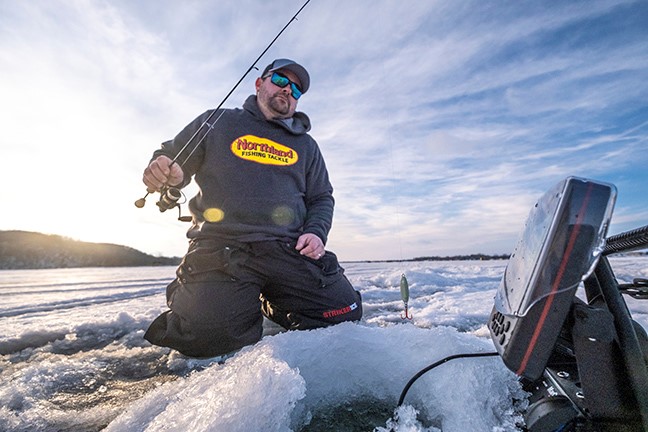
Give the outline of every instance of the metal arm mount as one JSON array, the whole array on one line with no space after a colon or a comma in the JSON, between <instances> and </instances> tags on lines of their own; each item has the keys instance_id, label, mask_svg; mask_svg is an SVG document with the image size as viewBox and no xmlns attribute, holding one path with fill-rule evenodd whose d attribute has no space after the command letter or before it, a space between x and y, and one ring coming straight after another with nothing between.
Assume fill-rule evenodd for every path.
<instances>
[{"instance_id":1,"label":"metal arm mount","mask_svg":"<svg viewBox=\"0 0 648 432\"><path fill-rule=\"evenodd\" d=\"M606 245L602 254L607 255L620 252L626 252L648 248L648 225L613 236L606 239Z\"/></svg>"}]
</instances>

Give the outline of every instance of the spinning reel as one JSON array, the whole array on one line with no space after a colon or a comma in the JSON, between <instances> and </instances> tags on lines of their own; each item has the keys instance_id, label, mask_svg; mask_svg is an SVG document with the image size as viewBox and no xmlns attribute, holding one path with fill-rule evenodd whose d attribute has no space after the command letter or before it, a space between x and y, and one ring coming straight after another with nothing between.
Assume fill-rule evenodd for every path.
<instances>
[{"instance_id":1,"label":"spinning reel","mask_svg":"<svg viewBox=\"0 0 648 432\"><path fill-rule=\"evenodd\" d=\"M160 192L160 198L156 204L161 212L177 207L179 212L178 221L189 222L192 220L191 216L182 216L180 204L186 202L186 198L182 203L178 203L179 199L185 197L181 190L175 187L164 186ZM149 191L145 196L139 199L134 203L137 208L143 208L146 202L146 198L149 194Z\"/></svg>"}]
</instances>

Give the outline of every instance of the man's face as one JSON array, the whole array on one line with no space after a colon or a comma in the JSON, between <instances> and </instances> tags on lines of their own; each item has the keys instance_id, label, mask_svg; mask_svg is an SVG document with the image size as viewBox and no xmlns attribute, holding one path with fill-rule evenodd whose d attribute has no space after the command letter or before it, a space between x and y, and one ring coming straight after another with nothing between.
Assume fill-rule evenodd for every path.
<instances>
[{"instance_id":1,"label":"man's face","mask_svg":"<svg viewBox=\"0 0 648 432\"><path fill-rule=\"evenodd\" d=\"M291 118L296 110L297 100L292 96L290 84L282 88L272 83L270 77L266 78L257 78L256 84L257 94L257 101L264 115L269 118ZM299 86L302 85L295 74L288 70L277 71Z\"/></svg>"}]
</instances>

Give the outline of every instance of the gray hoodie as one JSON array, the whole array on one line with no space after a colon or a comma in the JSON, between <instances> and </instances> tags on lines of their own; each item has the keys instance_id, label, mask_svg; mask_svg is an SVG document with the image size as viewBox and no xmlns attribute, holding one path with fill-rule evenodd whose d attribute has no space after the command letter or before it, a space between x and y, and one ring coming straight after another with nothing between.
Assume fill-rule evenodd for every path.
<instances>
[{"instance_id":1,"label":"gray hoodie","mask_svg":"<svg viewBox=\"0 0 648 432\"><path fill-rule=\"evenodd\" d=\"M190 200L189 206L194 222L186 235L190 238L216 238L247 242L270 240L294 240L304 233L314 233L326 243L332 220L334 201L325 163L316 141L307 133L310 129L310 121L306 114L297 111L289 121L266 120L257 105L255 95L247 97L242 109L226 109L214 114L209 122L213 127L206 138L187 160L193 145L182 153L178 160L185 174L184 187L190 182L192 175L200 189L197 195ZM154 153L154 158L162 154L173 158L195 133L200 129L193 143L198 142L209 127L200 127L213 110L209 110L187 125L173 140L162 143L162 148Z\"/></svg>"}]
</instances>

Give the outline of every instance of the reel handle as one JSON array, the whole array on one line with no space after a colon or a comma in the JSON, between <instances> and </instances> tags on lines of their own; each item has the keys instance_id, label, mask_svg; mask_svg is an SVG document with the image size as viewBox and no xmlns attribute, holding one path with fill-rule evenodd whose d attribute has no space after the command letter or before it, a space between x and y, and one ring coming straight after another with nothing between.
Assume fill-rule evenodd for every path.
<instances>
[{"instance_id":1,"label":"reel handle","mask_svg":"<svg viewBox=\"0 0 648 432\"><path fill-rule=\"evenodd\" d=\"M178 205L177 202L182 196L182 194L178 188L172 187L164 187L160 192L160 200L156 204L162 212L175 207ZM146 201L146 199L150 193L148 190L145 196L135 201L134 205L138 208L144 208Z\"/></svg>"},{"instance_id":2,"label":"reel handle","mask_svg":"<svg viewBox=\"0 0 648 432\"><path fill-rule=\"evenodd\" d=\"M145 206L146 200L146 199L150 193L147 190L147 193L141 198L135 201L134 204L137 208L142 208Z\"/></svg>"}]
</instances>

